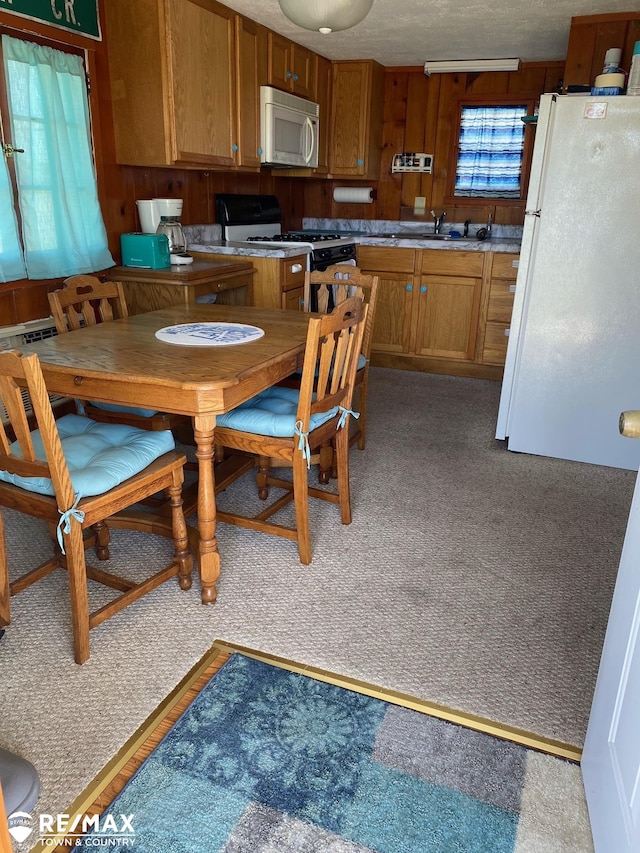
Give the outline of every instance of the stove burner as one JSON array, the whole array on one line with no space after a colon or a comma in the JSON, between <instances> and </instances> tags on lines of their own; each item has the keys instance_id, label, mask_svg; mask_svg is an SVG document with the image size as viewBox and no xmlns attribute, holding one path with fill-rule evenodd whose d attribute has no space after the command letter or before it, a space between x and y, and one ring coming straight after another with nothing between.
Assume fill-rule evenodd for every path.
<instances>
[{"instance_id":1,"label":"stove burner","mask_svg":"<svg viewBox=\"0 0 640 853\"><path fill-rule=\"evenodd\" d=\"M313 243L331 240L339 240L344 235L334 234L323 234L298 232L267 236L256 236L246 237L247 241L256 242L298 242Z\"/></svg>"}]
</instances>

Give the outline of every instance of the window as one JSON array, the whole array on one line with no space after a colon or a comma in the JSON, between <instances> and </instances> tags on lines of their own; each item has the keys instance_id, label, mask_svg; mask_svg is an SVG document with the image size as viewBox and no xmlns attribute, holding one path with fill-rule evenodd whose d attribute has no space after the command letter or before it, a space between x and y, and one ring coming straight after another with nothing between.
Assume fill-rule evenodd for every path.
<instances>
[{"instance_id":1,"label":"window","mask_svg":"<svg viewBox=\"0 0 640 853\"><path fill-rule=\"evenodd\" d=\"M82 57L76 53L55 49L47 45L18 39L2 34L2 63L6 91L7 115L2 116L3 148L6 152L9 141L15 152L0 164L0 204L13 215L2 217L0 228L0 281L10 281L27 276L31 279L53 278L96 271L114 265L108 250L106 232L99 205L92 153L86 79Z\"/></svg>"},{"instance_id":2,"label":"window","mask_svg":"<svg viewBox=\"0 0 640 853\"><path fill-rule=\"evenodd\" d=\"M519 199L523 196L523 186L525 142L525 126L521 118L528 113L528 102L510 105L462 104L460 110L460 121L453 195L457 197Z\"/></svg>"}]
</instances>

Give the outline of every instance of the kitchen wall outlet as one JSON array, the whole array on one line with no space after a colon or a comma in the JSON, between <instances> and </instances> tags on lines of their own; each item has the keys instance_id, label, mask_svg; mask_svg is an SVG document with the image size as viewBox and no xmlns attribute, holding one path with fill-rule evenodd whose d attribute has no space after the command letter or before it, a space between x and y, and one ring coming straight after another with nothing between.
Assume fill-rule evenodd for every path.
<instances>
[{"instance_id":1,"label":"kitchen wall outlet","mask_svg":"<svg viewBox=\"0 0 640 853\"><path fill-rule=\"evenodd\" d=\"M414 204L414 208L419 209L425 209L426 207L426 197L420 197L416 196L415 199Z\"/></svg>"}]
</instances>

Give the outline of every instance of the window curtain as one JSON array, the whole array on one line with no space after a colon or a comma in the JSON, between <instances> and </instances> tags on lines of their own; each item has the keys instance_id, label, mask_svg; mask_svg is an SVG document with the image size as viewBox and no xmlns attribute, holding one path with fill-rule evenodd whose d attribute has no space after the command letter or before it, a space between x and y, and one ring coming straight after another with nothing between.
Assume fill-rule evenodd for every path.
<instances>
[{"instance_id":1,"label":"window curtain","mask_svg":"<svg viewBox=\"0 0 640 853\"><path fill-rule=\"evenodd\" d=\"M0 218L0 281L5 282L26 277L26 272L18 236L17 221L15 216L13 194L9 178L5 157L0 155L0 210L2 214Z\"/></svg>"},{"instance_id":2,"label":"window curtain","mask_svg":"<svg viewBox=\"0 0 640 853\"><path fill-rule=\"evenodd\" d=\"M83 63L79 56L2 35L2 42L6 74L13 146L25 150L15 157L25 261L28 277L32 279L51 278L91 272L113 266L114 262L108 250L106 232L99 205L91 147L89 112Z\"/></svg>"},{"instance_id":3,"label":"window curtain","mask_svg":"<svg viewBox=\"0 0 640 853\"><path fill-rule=\"evenodd\" d=\"M527 111L526 105L504 107L466 106L462 109L456 177L454 196L481 197L519 198L521 193L521 171L525 128L521 118Z\"/></svg>"}]
</instances>

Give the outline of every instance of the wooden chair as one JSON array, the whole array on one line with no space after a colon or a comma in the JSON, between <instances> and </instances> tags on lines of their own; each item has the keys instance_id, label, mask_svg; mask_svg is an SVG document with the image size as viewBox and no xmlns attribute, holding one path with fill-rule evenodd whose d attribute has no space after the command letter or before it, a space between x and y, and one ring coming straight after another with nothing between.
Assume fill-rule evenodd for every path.
<instances>
[{"instance_id":1,"label":"wooden chair","mask_svg":"<svg viewBox=\"0 0 640 853\"><path fill-rule=\"evenodd\" d=\"M359 413L359 418L355 420L356 428L350 437L350 445L357 442L359 449L364 450L366 442L368 383L370 357L378 287L378 276L361 274L360 268L338 264L330 267L325 271L306 272L305 276L304 293L304 310L309 311L317 311L325 313L348 298L355 296L364 300L369 305L355 383L357 394L356 408Z\"/></svg>"},{"instance_id":2,"label":"wooden chair","mask_svg":"<svg viewBox=\"0 0 640 853\"><path fill-rule=\"evenodd\" d=\"M122 282L102 282L93 275L77 275L67 278L63 283L63 288L49 293L48 298L58 334L62 334L88 326L128 316L128 312ZM172 429L190 424L190 420L184 416L171 414L149 409L82 401L81 405L85 414L93 420L105 423L123 423L143 429L154 431Z\"/></svg>"},{"instance_id":3,"label":"wooden chair","mask_svg":"<svg viewBox=\"0 0 640 853\"><path fill-rule=\"evenodd\" d=\"M351 410L356 370L369 307L360 298L350 298L339 305L330 315L310 319L300 389L272 386L230 412L218 416L214 437L215 445L257 455L262 459L274 458L293 468L293 482L267 476L263 486L275 486L285 490L285 494L274 501L255 517L249 517L218 510L217 520L296 540L301 563L311 563L308 496L313 496L339 505L342 524L351 523L348 423ZM334 435L337 461L337 492L308 487L308 476L311 454L322 446L330 446ZM295 501L295 528L268 522L272 515L293 500Z\"/></svg>"},{"instance_id":4,"label":"wooden chair","mask_svg":"<svg viewBox=\"0 0 640 853\"><path fill-rule=\"evenodd\" d=\"M367 318L363 336L362 348L356 375L355 388L357 393L355 409L359 414L359 419L352 419L352 428L350 432L349 445L358 444L359 449L364 450L366 442L369 364L378 287L378 276L362 274L359 268L345 265L334 265L323 271L306 272L305 277L303 304L306 311L326 313L352 295L364 300L368 306ZM318 479L321 484L329 483L330 476L336 477L336 466L335 453L328 448L324 448L312 457L312 463L319 465ZM263 466L259 481L264 480L270 467L283 467L282 461L274 459L267 464L264 459L260 461ZM300 374L296 374L279 383L288 387L299 387ZM262 487L261 497L266 498L269 492Z\"/></svg>"},{"instance_id":5,"label":"wooden chair","mask_svg":"<svg viewBox=\"0 0 640 853\"><path fill-rule=\"evenodd\" d=\"M72 413L55 420L37 355L23 355L17 351L0 352L0 392L16 442L10 444L4 424L0 423L0 505L45 520L61 545L51 559L10 583L9 579L3 526L0 519L0 625L10 623L9 599L61 566L68 571L76 663L81 664L90 657L89 630L177 574L181 589L190 589L192 558L188 550L187 532L182 505L182 492L184 456L175 451L171 432L146 432L126 425L98 423ZM99 559L109 558L109 530L103 520L151 495L166 490L170 499L175 555L171 563L140 583L86 565L85 548L95 543ZM94 612L89 612L87 577L121 592L119 596ZM23 390L26 386L38 430L30 433ZM85 539L82 532L94 528Z\"/></svg>"}]
</instances>

